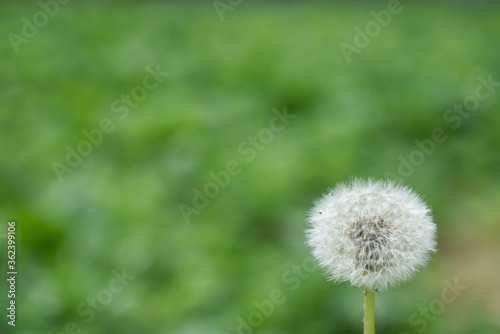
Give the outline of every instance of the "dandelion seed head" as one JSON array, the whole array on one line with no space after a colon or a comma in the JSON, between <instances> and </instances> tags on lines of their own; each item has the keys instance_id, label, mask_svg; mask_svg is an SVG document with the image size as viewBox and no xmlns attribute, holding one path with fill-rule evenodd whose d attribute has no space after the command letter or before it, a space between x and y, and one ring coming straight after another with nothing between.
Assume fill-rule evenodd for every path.
<instances>
[{"instance_id":1,"label":"dandelion seed head","mask_svg":"<svg viewBox=\"0 0 500 334\"><path fill-rule=\"evenodd\" d=\"M355 286L365 286L371 289L385 289L389 285L395 285L410 278L427 263L430 254L436 250L436 227L430 214L430 210L420 197L406 187L391 182L354 180L350 183L338 185L316 202L315 206L310 211L308 219L311 228L306 231L307 240L314 256L331 279L337 281L348 281Z\"/></svg>"}]
</instances>

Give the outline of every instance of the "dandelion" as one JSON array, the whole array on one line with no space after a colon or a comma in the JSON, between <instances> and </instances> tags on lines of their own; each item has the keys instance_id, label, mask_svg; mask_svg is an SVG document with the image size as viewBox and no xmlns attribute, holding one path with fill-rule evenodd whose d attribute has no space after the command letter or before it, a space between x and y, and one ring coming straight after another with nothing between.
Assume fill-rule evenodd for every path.
<instances>
[{"instance_id":1,"label":"dandelion","mask_svg":"<svg viewBox=\"0 0 500 334\"><path fill-rule=\"evenodd\" d=\"M432 220L429 209L419 196L406 187L391 182L355 180L348 184L340 184L320 199L311 210L308 219L311 228L306 231L308 243L315 257L330 279L338 282L349 281L353 286L365 286L365 333L374 333L374 300L373 291L386 289L390 285L395 285L410 278L421 268L427 264L430 254L436 251L436 243L435 239L436 227Z\"/></svg>"}]
</instances>

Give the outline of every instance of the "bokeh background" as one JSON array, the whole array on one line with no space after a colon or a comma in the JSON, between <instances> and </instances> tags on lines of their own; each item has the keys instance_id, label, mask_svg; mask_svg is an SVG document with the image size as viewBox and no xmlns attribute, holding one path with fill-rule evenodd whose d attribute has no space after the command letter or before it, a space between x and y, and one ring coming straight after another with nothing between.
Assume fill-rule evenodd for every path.
<instances>
[{"instance_id":1,"label":"bokeh background","mask_svg":"<svg viewBox=\"0 0 500 334\"><path fill-rule=\"evenodd\" d=\"M411 281L376 295L378 333L498 333L500 329L500 228L499 221L500 185L500 87L491 85L491 95L465 116L446 110L473 97L483 78L500 82L500 8L493 2L459 1L401 1L402 10L347 62L339 45L344 42L353 45L357 27L361 28L374 19L370 11L387 10L388 2L229 2L221 18L212 2L110 1L72 1L62 5L45 22L39 2L1 2L0 7L0 213L1 269L5 278L7 220L17 221L17 325L14 329L6 324L6 279L0 280L2 313L0 333L143 333L206 334L362 333L362 289L326 281L323 272L313 265L304 238L306 213L316 198L337 183L354 177L398 178L419 193L432 208L438 228L439 250L427 267ZM98 129L102 120L108 118L114 128L58 179L53 163L66 164L68 149L86 149L84 131ZM140 93L145 76L156 67L170 74L133 107L123 107L122 94ZM425 156L414 141L428 141L435 129L443 129L447 139ZM231 160L240 166L225 186L213 189L211 173L223 174ZM22 28L37 15L38 26L14 51L11 34L23 35ZM294 116L279 133L267 131L278 110ZM453 281L467 287L458 291L453 302L443 302L442 294ZM129 279L118 293L113 277L123 270ZM193 204L197 191L204 192L206 187L219 194ZM280 300L271 309L269 300Z\"/></svg>"}]
</instances>

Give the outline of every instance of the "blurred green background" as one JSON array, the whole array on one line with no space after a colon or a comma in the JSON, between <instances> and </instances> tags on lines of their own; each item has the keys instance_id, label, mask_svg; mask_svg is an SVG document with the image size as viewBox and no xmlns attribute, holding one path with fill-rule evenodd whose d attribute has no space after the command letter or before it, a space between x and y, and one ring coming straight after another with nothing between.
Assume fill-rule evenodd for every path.
<instances>
[{"instance_id":1,"label":"blurred green background","mask_svg":"<svg viewBox=\"0 0 500 334\"><path fill-rule=\"evenodd\" d=\"M439 250L427 267L411 281L377 294L377 333L498 333L500 329L500 248L499 203L500 87L492 85L490 95L464 116L446 110L471 99L477 89L486 94L479 77L500 82L499 38L500 34L500 8L484 2L401 2L402 10L347 62L339 45L343 42L354 45L355 29L375 20L370 11L387 10L387 2L244 2L227 7L221 18L212 2L74 1L52 7L50 18L37 2L1 2L0 29L4 37L0 46L0 215L1 269L5 278L7 220L17 221L17 327L6 325L7 280L1 279L2 333L144 333L207 334L362 333L362 289L328 282L321 271L311 264L304 238L306 213L315 199L331 187L354 176L382 178L397 177L424 197L432 208L438 228ZM426 156L414 141L427 142L435 129L443 129L447 139ZM169 74L152 90L143 90L143 81L156 67ZM442 302L447 281L466 285L453 302ZM296 117L274 133L269 130L278 109ZM58 177L53 166L67 165L68 148L86 153ZM230 161L239 166L228 181L223 178ZM84 130L95 134L95 145L87 146ZM228 184L214 187L211 171ZM104 118L113 129L105 133L98 130ZM127 277L120 283L113 278L123 270ZM137 96L127 107L123 94ZM197 192L218 193L204 200ZM24 18L39 25L30 31Z\"/></svg>"}]
</instances>

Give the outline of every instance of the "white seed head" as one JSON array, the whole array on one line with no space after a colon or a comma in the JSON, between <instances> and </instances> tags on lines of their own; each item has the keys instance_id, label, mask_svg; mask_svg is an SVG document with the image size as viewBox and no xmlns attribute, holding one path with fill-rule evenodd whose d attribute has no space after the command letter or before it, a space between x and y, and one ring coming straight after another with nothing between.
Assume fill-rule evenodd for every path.
<instances>
[{"instance_id":1,"label":"white seed head","mask_svg":"<svg viewBox=\"0 0 500 334\"><path fill-rule=\"evenodd\" d=\"M355 180L348 184L340 184L320 199L310 211L308 221L311 227L306 231L308 242L316 259L332 280L339 281L348 281L355 286L365 286L371 289L383 289L411 278L413 274L426 264L430 254L436 250L436 227L430 215L430 210L420 198L408 188L391 182Z\"/></svg>"}]
</instances>

